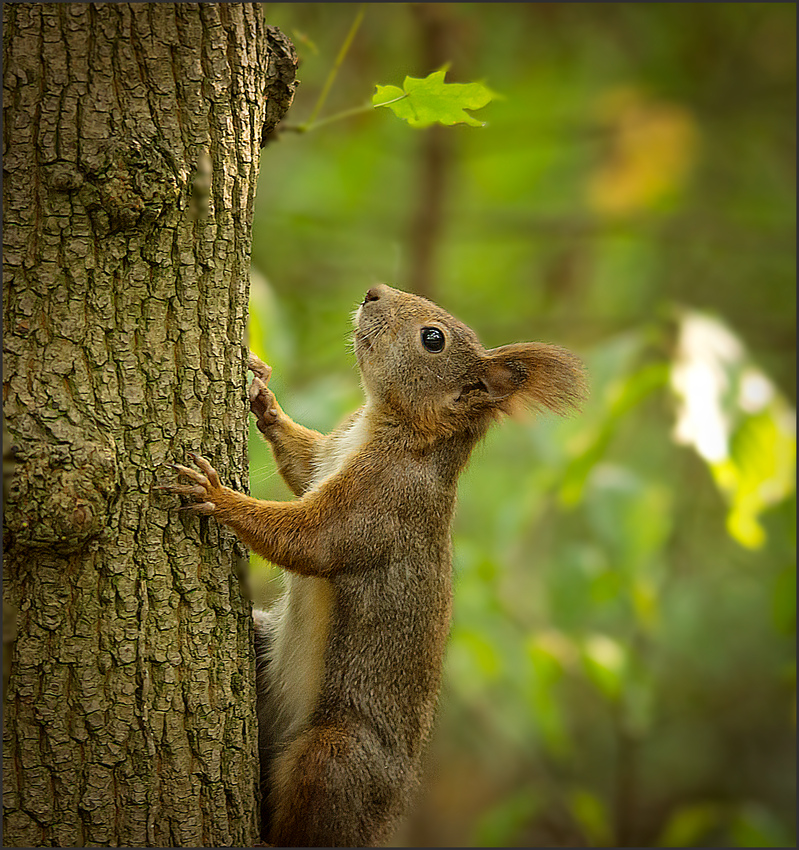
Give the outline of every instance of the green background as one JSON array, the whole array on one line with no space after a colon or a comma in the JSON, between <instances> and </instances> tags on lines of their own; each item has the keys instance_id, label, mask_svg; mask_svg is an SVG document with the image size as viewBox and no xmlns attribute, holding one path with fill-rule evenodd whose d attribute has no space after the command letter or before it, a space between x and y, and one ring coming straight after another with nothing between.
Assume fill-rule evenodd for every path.
<instances>
[{"instance_id":1,"label":"green background","mask_svg":"<svg viewBox=\"0 0 799 850\"><path fill-rule=\"evenodd\" d=\"M328 432L362 400L349 338L351 313L371 284L381 281L427 295L475 329L487 347L529 339L555 342L576 351L587 364L592 394L582 413L565 421L547 415L504 422L477 448L461 481L454 529L455 605L439 717L417 803L394 841L406 845L489 845L786 846L795 844L795 4L754 3L680 4L369 4L319 118L369 103L376 85L401 86L406 75L422 77L449 62L447 82L482 81L501 96L473 115L487 124L416 130L383 108L300 133L285 130L264 149L254 226L251 347L274 367L271 385L289 416ZM321 4L266 4L267 21L292 37L301 59L297 97L284 125L306 122L360 6ZM675 390L676 368L697 368L703 350L715 365L716 413L726 425L720 458L674 438L683 402ZM261 498L290 499L266 446L252 429L251 490ZM254 584L262 602L281 592L280 573L253 558ZM744 404L746 375L767 379L768 403ZM438 190L425 169L433 148L439 150ZM683 335L707 316L699 343ZM432 236L426 260L420 231Z\"/></svg>"}]
</instances>

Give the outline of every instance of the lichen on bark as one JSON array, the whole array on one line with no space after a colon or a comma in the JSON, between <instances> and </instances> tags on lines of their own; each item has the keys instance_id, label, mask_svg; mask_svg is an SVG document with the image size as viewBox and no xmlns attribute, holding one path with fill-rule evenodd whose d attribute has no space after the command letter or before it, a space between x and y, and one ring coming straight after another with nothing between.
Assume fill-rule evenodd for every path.
<instances>
[{"instance_id":1,"label":"lichen on bark","mask_svg":"<svg viewBox=\"0 0 799 850\"><path fill-rule=\"evenodd\" d=\"M4 512L4 602L16 610L17 632L4 708L4 843L17 845L242 846L257 840L257 744L250 608L241 581L245 553L231 534L205 519L175 514L171 500L150 491L168 463L195 449L209 458L235 489L247 490L245 332L253 203L266 110L269 46L259 4L52 4L4 4L4 371L4 418L18 457Z\"/></svg>"}]
</instances>

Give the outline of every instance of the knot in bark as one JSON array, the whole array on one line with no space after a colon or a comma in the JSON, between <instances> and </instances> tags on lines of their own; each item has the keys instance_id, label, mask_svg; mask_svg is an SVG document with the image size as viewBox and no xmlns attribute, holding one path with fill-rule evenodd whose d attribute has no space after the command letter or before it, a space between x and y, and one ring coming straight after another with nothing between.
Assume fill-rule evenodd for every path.
<instances>
[{"instance_id":1,"label":"knot in bark","mask_svg":"<svg viewBox=\"0 0 799 850\"><path fill-rule=\"evenodd\" d=\"M185 179L181 180L171 155L159 147L157 140L125 139L116 138L107 142L84 160L88 169L77 197L84 203L96 229L102 234L124 231L143 226L152 226L171 208L177 207Z\"/></svg>"},{"instance_id":2,"label":"knot in bark","mask_svg":"<svg viewBox=\"0 0 799 850\"><path fill-rule=\"evenodd\" d=\"M116 489L117 472L114 451L106 446L87 444L75 449L65 445L45 446L39 445L17 450L18 462L9 492L4 524L11 546L18 551L48 549L60 555L77 552L106 528Z\"/></svg>"}]
</instances>

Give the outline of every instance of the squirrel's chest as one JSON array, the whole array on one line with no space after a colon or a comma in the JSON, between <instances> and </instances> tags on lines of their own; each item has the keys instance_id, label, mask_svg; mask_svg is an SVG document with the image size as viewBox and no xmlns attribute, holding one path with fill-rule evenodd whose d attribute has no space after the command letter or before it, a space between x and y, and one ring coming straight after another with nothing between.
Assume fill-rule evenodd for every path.
<instances>
[{"instance_id":1,"label":"squirrel's chest","mask_svg":"<svg viewBox=\"0 0 799 850\"><path fill-rule=\"evenodd\" d=\"M324 658L329 636L330 623L334 600L333 586L326 579L299 575L287 575L288 598L277 633L273 654L272 672L282 705L286 733L290 735L304 724L311 713L317 700L324 672ZM362 415L356 415L351 423L326 441L315 461L315 471L309 492L319 488L327 479L338 473L369 437L367 425Z\"/></svg>"},{"instance_id":2,"label":"squirrel's chest","mask_svg":"<svg viewBox=\"0 0 799 850\"><path fill-rule=\"evenodd\" d=\"M310 490L315 490L326 480L339 472L347 462L365 443L370 435L365 414L361 411L350 424L337 433L333 434L322 448L315 460L315 471Z\"/></svg>"}]
</instances>

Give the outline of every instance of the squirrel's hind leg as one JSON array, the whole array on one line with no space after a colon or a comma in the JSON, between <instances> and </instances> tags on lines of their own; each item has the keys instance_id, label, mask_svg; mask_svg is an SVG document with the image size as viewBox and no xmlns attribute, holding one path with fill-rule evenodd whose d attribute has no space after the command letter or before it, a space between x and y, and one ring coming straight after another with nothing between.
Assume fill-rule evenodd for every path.
<instances>
[{"instance_id":1,"label":"squirrel's hind leg","mask_svg":"<svg viewBox=\"0 0 799 850\"><path fill-rule=\"evenodd\" d=\"M393 760L374 735L363 727L347 728L343 725L316 725L304 731L274 760L271 781L271 821L268 840L274 846L332 847L337 846L362 847L373 846L384 838L399 806L402 772L391 768Z\"/></svg>"}]
</instances>

